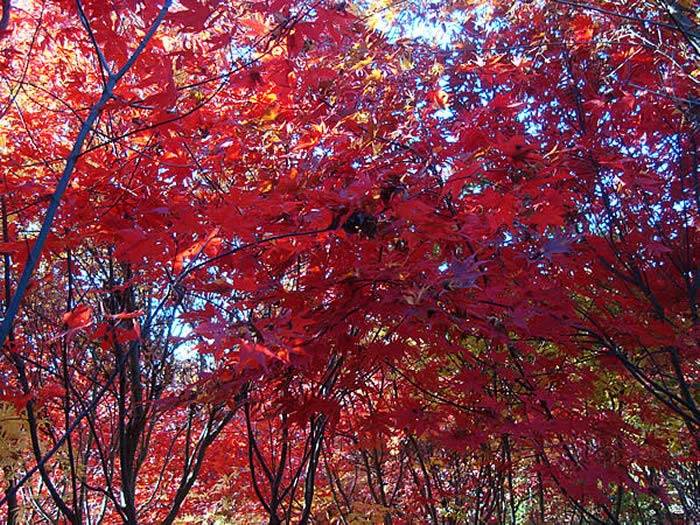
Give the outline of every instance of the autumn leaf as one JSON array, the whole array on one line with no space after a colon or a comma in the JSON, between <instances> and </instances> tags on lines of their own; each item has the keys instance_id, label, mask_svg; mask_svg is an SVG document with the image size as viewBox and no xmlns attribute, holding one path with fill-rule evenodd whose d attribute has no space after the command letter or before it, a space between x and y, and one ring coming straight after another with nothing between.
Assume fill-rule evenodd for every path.
<instances>
[{"instance_id":1,"label":"autumn leaf","mask_svg":"<svg viewBox=\"0 0 700 525\"><path fill-rule=\"evenodd\" d=\"M76 330L84 328L90 325L92 322L93 309L89 306L84 304L77 305L77 307L63 315L63 323L71 330Z\"/></svg>"}]
</instances>

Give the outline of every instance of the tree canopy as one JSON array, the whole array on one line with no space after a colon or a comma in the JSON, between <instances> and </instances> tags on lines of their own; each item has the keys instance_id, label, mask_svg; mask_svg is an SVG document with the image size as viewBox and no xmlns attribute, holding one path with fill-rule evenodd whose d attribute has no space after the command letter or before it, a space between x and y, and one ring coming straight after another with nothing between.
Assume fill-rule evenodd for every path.
<instances>
[{"instance_id":1,"label":"tree canopy","mask_svg":"<svg viewBox=\"0 0 700 525\"><path fill-rule=\"evenodd\" d=\"M0 331L0 503L7 524L188 524L632 524L700 522L700 23L700 5L694 0L2 0L0 24L0 270L3 319Z\"/></svg>"}]
</instances>

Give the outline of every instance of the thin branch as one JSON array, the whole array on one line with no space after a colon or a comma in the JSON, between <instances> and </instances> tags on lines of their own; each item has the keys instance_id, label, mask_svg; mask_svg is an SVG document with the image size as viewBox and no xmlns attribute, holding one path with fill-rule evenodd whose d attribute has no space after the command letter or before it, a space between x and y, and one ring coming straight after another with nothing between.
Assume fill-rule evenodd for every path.
<instances>
[{"instance_id":1,"label":"thin branch","mask_svg":"<svg viewBox=\"0 0 700 525\"><path fill-rule=\"evenodd\" d=\"M104 54L98 44L94 35L94 33L87 17L84 11L81 0L76 0L76 5L79 15L79 17L90 38L92 44L95 50L99 63L101 67L100 70L103 80L103 84L106 84L105 73L108 77L112 75L110 67Z\"/></svg>"}]
</instances>

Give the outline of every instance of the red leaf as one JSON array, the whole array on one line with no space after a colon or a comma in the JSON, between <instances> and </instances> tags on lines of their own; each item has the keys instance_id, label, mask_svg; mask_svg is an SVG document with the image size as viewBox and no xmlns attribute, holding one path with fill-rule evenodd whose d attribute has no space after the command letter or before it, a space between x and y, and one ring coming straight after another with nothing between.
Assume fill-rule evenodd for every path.
<instances>
[{"instance_id":1,"label":"red leaf","mask_svg":"<svg viewBox=\"0 0 700 525\"><path fill-rule=\"evenodd\" d=\"M91 307L85 304L81 304L71 311L64 314L63 317L63 321L68 328L72 330L83 328L89 326L92 322L92 315L93 311Z\"/></svg>"}]
</instances>

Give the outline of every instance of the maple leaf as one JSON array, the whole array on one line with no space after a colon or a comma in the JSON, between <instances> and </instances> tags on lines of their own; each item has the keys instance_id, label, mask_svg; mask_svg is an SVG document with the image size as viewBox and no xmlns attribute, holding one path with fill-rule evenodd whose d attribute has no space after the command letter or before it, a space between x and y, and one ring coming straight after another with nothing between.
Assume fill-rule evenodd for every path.
<instances>
[{"instance_id":1,"label":"maple leaf","mask_svg":"<svg viewBox=\"0 0 700 525\"><path fill-rule=\"evenodd\" d=\"M445 91L441 89L436 89L429 92L428 91L427 98L432 107L436 109L447 109L449 100L449 95Z\"/></svg>"},{"instance_id":2,"label":"maple leaf","mask_svg":"<svg viewBox=\"0 0 700 525\"><path fill-rule=\"evenodd\" d=\"M186 9L171 14L171 19L178 24L185 30L190 32L194 32L202 30L207 20L211 14L211 8L205 1L199 0L180 0L181 5Z\"/></svg>"},{"instance_id":3,"label":"maple leaf","mask_svg":"<svg viewBox=\"0 0 700 525\"><path fill-rule=\"evenodd\" d=\"M529 161L534 161L541 160L541 156L537 152L537 148L534 146L528 143L525 137L521 135L515 135L509 138L500 137L496 144L499 149L508 157L510 158L512 163L517 166L520 166Z\"/></svg>"},{"instance_id":4,"label":"maple leaf","mask_svg":"<svg viewBox=\"0 0 700 525\"><path fill-rule=\"evenodd\" d=\"M575 41L580 44L587 43L591 41L593 37L595 29L592 21L589 16L582 14L578 14L572 19L571 26L574 36Z\"/></svg>"},{"instance_id":5,"label":"maple leaf","mask_svg":"<svg viewBox=\"0 0 700 525\"><path fill-rule=\"evenodd\" d=\"M246 341L241 341L238 345L238 367L239 371L248 370L254 370L267 368L272 361L282 361L282 358L263 345Z\"/></svg>"},{"instance_id":6,"label":"maple leaf","mask_svg":"<svg viewBox=\"0 0 700 525\"><path fill-rule=\"evenodd\" d=\"M63 323L71 330L76 330L84 328L90 325L92 322L93 309L89 306L84 304L77 305L77 307L63 315Z\"/></svg>"},{"instance_id":7,"label":"maple leaf","mask_svg":"<svg viewBox=\"0 0 700 525\"><path fill-rule=\"evenodd\" d=\"M475 254L464 260L455 260L451 262L449 266L452 277L444 286L449 289L460 288L470 288L475 287L477 282L483 275L482 267L486 264L486 261L479 261Z\"/></svg>"},{"instance_id":8,"label":"maple leaf","mask_svg":"<svg viewBox=\"0 0 700 525\"><path fill-rule=\"evenodd\" d=\"M564 234L559 234L547 239L542 248L544 256L551 261L554 255L567 254L571 252L571 245L579 239L579 236L570 237Z\"/></svg>"}]
</instances>

